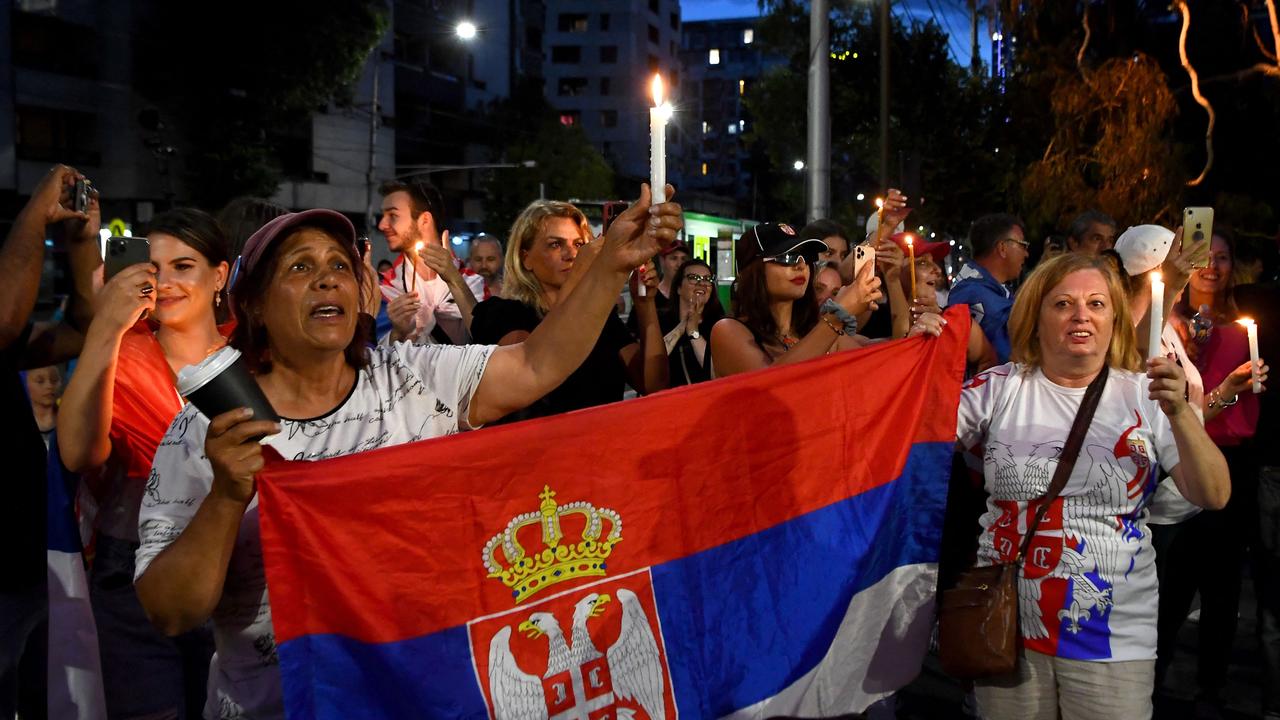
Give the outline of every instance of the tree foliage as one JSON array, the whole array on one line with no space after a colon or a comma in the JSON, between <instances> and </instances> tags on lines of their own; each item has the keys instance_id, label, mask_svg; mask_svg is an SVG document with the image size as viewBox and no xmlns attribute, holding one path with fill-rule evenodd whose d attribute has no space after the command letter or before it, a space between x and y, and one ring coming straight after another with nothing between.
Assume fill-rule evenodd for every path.
<instances>
[{"instance_id":1,"label":"tree foliage","mask_svg":"<svg viewBox=\"0 0 1280 720\"><path fill-rule=\"evenodd\" d=\"M185 161L194 202L214 208L237 194L273 194L281 178L279 137L331 101L350 101L350 87L390 21L384 0L329 0L319 5L301 0L262 3L240 0L212 3L149 1L134 11L143 21L136 53L140 92L162 109L162 116L172 127L178 152Z\"/></svg>"},{"instance_id":2,"label":"tree foliage","mask_svg":"<svg viewBox=\"0 0 1280 720\"><path fill-rule=\"evenodd\" d=\"M511 98L489 108L478 122L488 127L488 136L493 142L492 157L495 162L536 162L535 168L503 170L492 173L486 181L486 226L506 230L531 199L538 198L540 189L548 199L613 197L615 173L604 157L594 147L580 126L562 124L559 116L545 100L537 83L526 79L519 84Z\"/></svg>"},{"instance_id":3,"label":"tree foliage","mask_svg":"<svg viewBox=\"0 0 1280 720\"><path fill-rule=\"evenodd\" d=\"M890 23L890 183L905 189L919 208L912 221L962 232L977 208L1002 208L1008 205L1009 163L995 148L998 101L992 82L971 76L949 58L947 35L933 22L907 24L897 17ZM885 190L879 187L879 25L868 4L839 3L831 13L831 58L832 215L847 223L870 212L872 199ZM795 159L805 157L808 44L808 6L796 0L767 0L759 39L768 49L789 58L788 66L772 72L747 93L747 104L755 123L746 136L749 143L762 148L770 166L762 184L769 194L768 220L801 217L804 203L803 176L790 168ZM855 198L859 192L867 197L860 203Z\"/></svg>"}]
</instances>

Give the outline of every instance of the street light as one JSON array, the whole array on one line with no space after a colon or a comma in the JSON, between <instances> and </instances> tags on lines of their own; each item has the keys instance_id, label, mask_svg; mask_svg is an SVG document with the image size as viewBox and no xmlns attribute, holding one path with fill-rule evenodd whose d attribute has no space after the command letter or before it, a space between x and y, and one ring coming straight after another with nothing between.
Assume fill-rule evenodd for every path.
<instances>
[{"instance_id":1,"label":"street light","mask_svg":"<svg viewBox=\"0 0 1280 720\"><path fill-rule=\"evenodd\" d=\"M857 202L858 201L864 201L865 199L865 194L863 193L858 193L856 197Z\"/></svg>"},{"instance_id":2,"label":"street light","mask_svg":"<svg viewBox=\"0 0 1280 720\"><path fill-rule=\"evenodd\" d=\"M796 160L793 164L794 169L797 171L803 171L805 167L805 162L802 160Z\"/></svg>"},{"instance_id":3,"label":"street light","mask_svg":"<svg viewBox=\"0 0 1280 720\"><path fill-rule=\"evenodd\" d=\"M477 26L472 22L468 20L462 20L456 27L455 31L457 36L464 41L469 41L475 38L477 34Z\"/></svg>"}]
</instances>

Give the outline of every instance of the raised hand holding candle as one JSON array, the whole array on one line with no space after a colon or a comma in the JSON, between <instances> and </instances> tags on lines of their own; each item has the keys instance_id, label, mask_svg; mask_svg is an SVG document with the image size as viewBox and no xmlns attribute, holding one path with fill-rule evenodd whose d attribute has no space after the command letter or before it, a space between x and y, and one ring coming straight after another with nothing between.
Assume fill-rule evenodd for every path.
<instances>
[{"instance_id":1,"label":"raised hand holding candle","mask_svg":"<svg viewBox=\"0 0 1280 720\"><path fill-rule=\"evenodd\" d=\"M1148 345L1148 358L1153 358L1161 355L1161 339L1164 322L1163 317L1163 307L1165 288L1162 276L1159 272L1151 272L1150 276L1151 294L1151 304L1149 312L1150 321Z\"/></svg>"},{"instance_id":2,"label":"raised hand holding candle","mask_svg":"<svg viewBox=\"0 0 1280 720\"><path fill-rule=\"evenodd\" d=\"M1246 318L1242 318L1237 321L1245 327L1247 331L1250 354L1252 375L1251 379L1252 391L1255 394L1259 394L1263 391L1259 378L1259 352L1257 330L1257 325L1252 319Z\"/></svg>"},{"instance_id":3,"label":"raised hand holding candle","mask_svg":"<svg viewBox=\"0 0 1280 720\"><path fill-rule=\"evenodd\" d=\"M666 183L665 174L665 127L673 112L671 104L664 101L664 92L661 74L655 74L651 86L654 104L650 111L651 151L651 169L650 176L651 204L658 204L666 201L665 190Z\"/></svg>"}]
</instances>

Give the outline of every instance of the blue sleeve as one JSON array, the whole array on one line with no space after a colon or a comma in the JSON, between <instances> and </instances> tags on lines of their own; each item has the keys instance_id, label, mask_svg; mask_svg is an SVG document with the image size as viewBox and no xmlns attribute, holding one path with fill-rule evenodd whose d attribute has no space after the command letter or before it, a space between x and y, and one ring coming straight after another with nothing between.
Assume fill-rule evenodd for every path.
<instances>
[{"instance_id":1,"label":"blue sleeve","mask_svg":"<svg viewBox=\"0 0 1280 720\"><path fill-rule=\"evenodd\" d=\"M963 304L969 305L971 314L978 322L988 340L992 345L997 357L997 363L1002 364L1008 362L1011 352L1011 344L1007 325L1012 305L1012 299L1001 296L975 282L958 283L951 291L948 300L950 305Z\"/></svg>"}]
</instances>

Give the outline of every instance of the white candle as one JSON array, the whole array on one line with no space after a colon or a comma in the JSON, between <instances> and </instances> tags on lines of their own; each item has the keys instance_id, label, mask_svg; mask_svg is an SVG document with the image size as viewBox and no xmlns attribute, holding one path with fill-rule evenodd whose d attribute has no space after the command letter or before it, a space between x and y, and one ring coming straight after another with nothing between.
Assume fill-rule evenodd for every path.
<instances>
[{"instance_id":1,"label":"white candle","mask_svg":"<svg viewBox=\"0 0 1280 720\"><path fill-rule=\"evenodd\" d=\"M1250 353L1252 375L1251 380L1252 390L1254 394L1258 394L1262 392L1262 387L1259 380L1259 353L1257 331L1257 324L1251 319L1247 318L1243 318L1237 321L1244 325L1247 331Z\"/></svg>"},{"instance_id":2,"label":"white candle","mask_svg":"<svg viewBox=\"0 0 1280 720\"><path fill-rule=\"evenodd\" d=\"M1151 306L1149 312L1150 324L1149 328L1148 359L1161 356L1161 340L1163 324L1163 307L1165 288L1162 276L1159 272L1151 272L1150 276L1151 294Z\"/></svg>"},{"instance_id":3,"label":"white candle","mask_svg":"<svg viewBox=\"0 0 1280 720\"><path fill-rule=\"evenodd\" d=\"M651 149L651 162L650 185L653 204L658 204L666 201L665 192L666 178L665 128L672 114L672 106L664 101L663 82L660 74L655 74L651 86L654 104L650 111Z\"/></svg>"}]
</instances>

